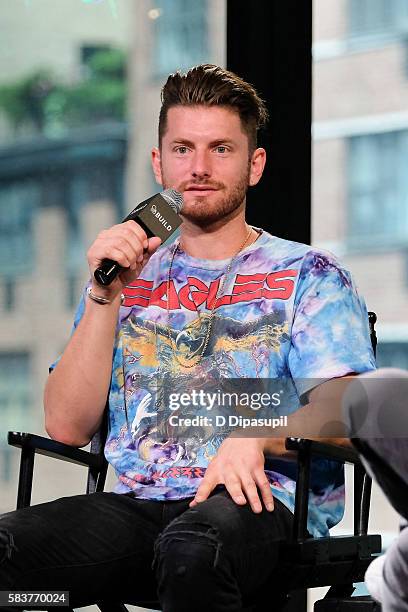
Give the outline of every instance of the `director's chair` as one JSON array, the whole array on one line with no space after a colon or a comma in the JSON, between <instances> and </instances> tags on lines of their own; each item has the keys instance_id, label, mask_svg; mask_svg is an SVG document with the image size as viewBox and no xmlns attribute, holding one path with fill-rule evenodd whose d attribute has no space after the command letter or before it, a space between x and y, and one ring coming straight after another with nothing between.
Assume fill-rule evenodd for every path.
<instances>
[{"instance_id":1,"label":"director's chair","mask_svg":"<svg viewBox=\"0 0 408 612\"><path fill-rule=\"evenodd\" d=\"M306 592L308 588L330 586L329 590L324 598L315 604L315 612L377 612L382 608L369 597L352 597L355 582L363 582L366 569L376 555L381 552L381 536L367 534L371 491L371 479L365 470L355 450L299 438L286 438L286 449L297 452L297 474L293 531L291 541L282 543L282 562L274 574L274 585L281 585L278 595L267 585L251 601L244 602L247 612L263 612L279 610L283 612L306 612ZM308 500L312 457L320 457L353 465L354 472L354 531L351 535L310 538L307 531ZM35 453L41 454L87 467L88 471L86 494L104 490L108 466L104 453L104 448L108 426L106 409L101 428L93 437L89 452L32 433L8 432L8 443L21 449L21 454L17 501L17 509L30 506ZM136 597L129 598L124 602L116 601L114 594L111 601L95 601L101 612L128 612L125 603L155 610L161 610L156 594L152 593L152 601L141 601ZM375 313L369 313L370 332L374 353L376 349Z\"/></svg>"}]
</instances>

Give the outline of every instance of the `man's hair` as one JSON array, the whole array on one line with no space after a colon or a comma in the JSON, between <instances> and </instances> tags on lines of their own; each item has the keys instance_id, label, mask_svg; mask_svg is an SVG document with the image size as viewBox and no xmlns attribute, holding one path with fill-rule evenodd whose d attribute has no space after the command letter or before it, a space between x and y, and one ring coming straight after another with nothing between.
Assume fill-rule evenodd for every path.
<instances>
[{"instance_id":1,"label":"man's hair","mask_svg":"<svg viewBox=\"0 0 408 612\"><path fill-rule=\"evenodd\" d=\"M250 154L254 151L257 145L257 131L267 122L268 114L264 101L260 98L254 88L249 84L232 72L211 64L202 64L192 68L185 73L176 72L170 75L162 89L161 94L162 104L159 117L158 137L160 146L167 127L167 115L170 108L177 106L193 106L197 105L212 106L219 106L231 109L239 114L242 128L248 137L249 149Z\"/></svg>"}]
</instances>

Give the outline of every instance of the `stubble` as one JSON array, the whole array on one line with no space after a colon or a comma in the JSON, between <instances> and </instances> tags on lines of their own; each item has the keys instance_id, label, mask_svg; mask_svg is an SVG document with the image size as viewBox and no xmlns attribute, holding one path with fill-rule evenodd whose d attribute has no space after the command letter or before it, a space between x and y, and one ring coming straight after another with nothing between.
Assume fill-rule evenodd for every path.
<instances>
[{"instance_id":1,"label":"stubble","mask_svg":"<svg viewBox=\"0 0 408 612\"><path fill-rule=\"evenodd\" d=\"M192 185L212 187L221 190L213 202L209 202L210 198L197 196L193 200L189 202L188 207L185 205L180 213L183 218L201 227L207 227L213 225L218 222L233 217L235 212L244 204L249 185L250 171L250 160L245 174L242 174L239 181L234 184L232 188L228 191L223 183L207 180L195 180L185 181L176 187L177 191L183 193L187 187ZM169 184L162 169L163 187L166 189L174 186Z\"/></svg>"}]
</instances>

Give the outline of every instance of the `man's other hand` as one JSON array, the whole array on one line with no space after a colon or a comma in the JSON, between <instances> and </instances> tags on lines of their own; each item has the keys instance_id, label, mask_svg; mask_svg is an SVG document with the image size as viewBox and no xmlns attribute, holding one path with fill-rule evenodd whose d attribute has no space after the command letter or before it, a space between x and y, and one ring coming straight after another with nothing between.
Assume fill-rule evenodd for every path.
<instances>
[{"instance_id":1,"label":"man's other hand","mask_svg":"<svg viewBox=\"0 0 408 612\"><path fill-rule=\"evenodd\" d=\"M253 511L259 514L262 510L262 506L259 492L267 510L271 512L274 508L273 497L269 482L264 471L264 454L265 438L237 438L229 437L222 442L215 457L211 461L194 499L190 503L191 508L207 499L213 489L219 484L223 484L235 502L240 505L246 504L248 500Z\"/></svg>"}]
</instances>

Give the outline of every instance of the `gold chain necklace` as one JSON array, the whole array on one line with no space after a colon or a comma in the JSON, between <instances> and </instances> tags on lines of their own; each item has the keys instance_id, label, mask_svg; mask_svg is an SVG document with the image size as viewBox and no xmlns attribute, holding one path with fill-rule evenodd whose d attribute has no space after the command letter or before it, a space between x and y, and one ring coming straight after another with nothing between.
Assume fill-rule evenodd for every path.
<instances>
[{"instance_id":1,"label":"gold chain necklace","mask_svg":"<svg viewBox=\"0 0 408 612\"><path fill-rule=\"evenodd\" d=\"M222 295L226 279L230 273L235 259L245 246L248 241L253 229L251 225L243 242L237 251L230 260L222 276L221 287L220 284L217 288L209 316L207 330L202 349L193 364L186 364L181 362L177 354L177 347L174 339L172 338L170 326L170 291L171 273L175 256L179 248L179 242L177 241L173 249L170 261L167 280L167 331L169 340L173 350L173 353L178 364L185 368L189 368L196 367L201 361L206 350L210 338L213 321L215 314L215 309L218 298L218 291ZM201 330L201 314L196 305L196 308L199 318ZM194 301L191 296L192 301Z\"/></svg>"}]
</instances>

